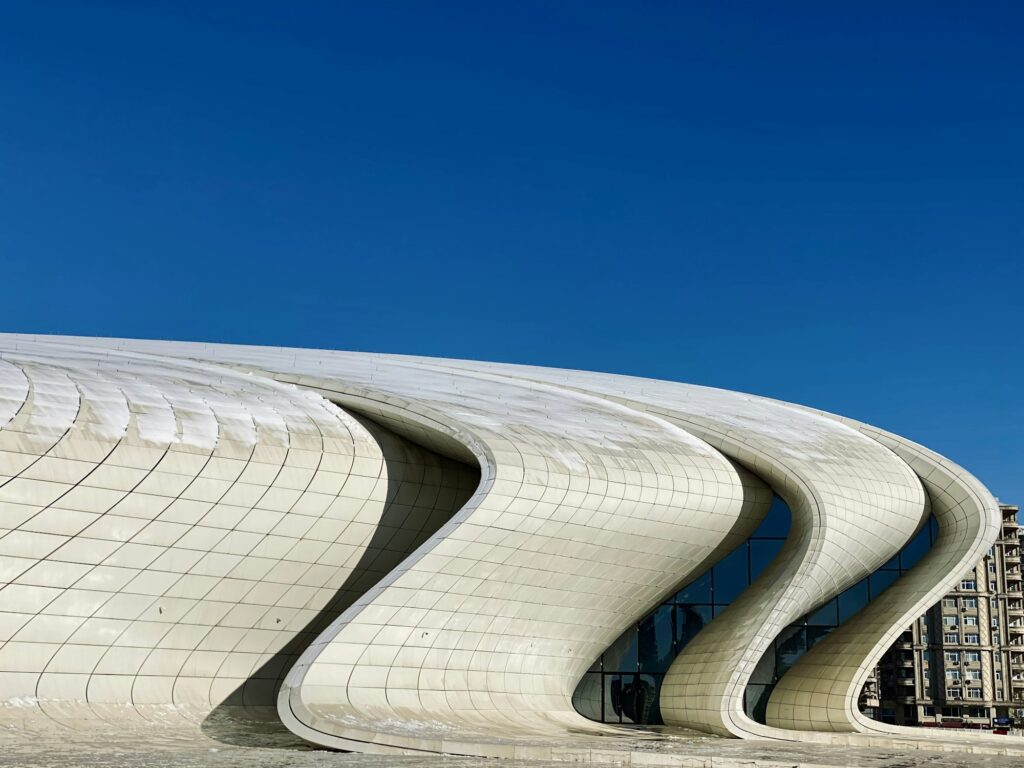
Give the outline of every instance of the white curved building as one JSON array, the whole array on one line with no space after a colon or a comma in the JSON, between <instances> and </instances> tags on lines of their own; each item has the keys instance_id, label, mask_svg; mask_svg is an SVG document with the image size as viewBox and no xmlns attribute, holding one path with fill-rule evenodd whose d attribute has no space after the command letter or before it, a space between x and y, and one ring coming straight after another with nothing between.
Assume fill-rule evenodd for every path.
<instances>
[{"instance_id":1,"label":"white curved building","mask_svg":"<svg viewBox=\"0 0 1024 768\"><path fill-rule=\"evenodd\" d=\"M881 724L862 715L857 701L868 673L906 625L955 585L999 535L1000 511L993 497L969 473L919 445L847 419L768 399L689 385L591 373L411 357L188 343L0 335L0 719L78 727L96 720L130 727L158 721L198 724L226 711L274 712L291 731L318 745L358 751L419 751L496 756L558 757L568 747L628 738L606 714L658 709L664 723L722 736L845 744L904 744L1024 755L1024 744L1005 737L939 734ZM929 552L846 617L841 597L885 571L934 515L936 536ZM631 628L669 598L668 635L629 640ZM787 518L767 557L753 555L771 509ZM672 597L703 584L719 563L721 585L704 606ZM605 667L614 648L638 660L630 679ZM808 620L838 604L827 632L808 633ZM746 552L742 580L722 566ZM778 651L803 626L801 651ZM631 731L628 740L663 739L657 732Z\"/></svg>"}]
</instances>

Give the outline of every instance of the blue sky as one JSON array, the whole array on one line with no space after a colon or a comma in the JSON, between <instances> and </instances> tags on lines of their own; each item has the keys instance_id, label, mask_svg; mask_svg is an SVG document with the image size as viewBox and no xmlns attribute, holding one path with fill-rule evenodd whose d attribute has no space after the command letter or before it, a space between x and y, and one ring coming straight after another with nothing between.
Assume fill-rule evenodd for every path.
<instances>
[{"instance_id":1,"label":"blue sky","mask_svg":"<svg viewBox=\"0 0 1024 768\"><path fill-rule=\"evenodd\" d=\"M614 371L738 389L831 409L905 434L963 463L1005 500L1024 501L1021 299L1024 286L1024 8L1018 3L523 2L262 3L115 2L7 4L0 22L0 326L2 330L282 344L462 357Z\"/></svg>"}]
</instances>

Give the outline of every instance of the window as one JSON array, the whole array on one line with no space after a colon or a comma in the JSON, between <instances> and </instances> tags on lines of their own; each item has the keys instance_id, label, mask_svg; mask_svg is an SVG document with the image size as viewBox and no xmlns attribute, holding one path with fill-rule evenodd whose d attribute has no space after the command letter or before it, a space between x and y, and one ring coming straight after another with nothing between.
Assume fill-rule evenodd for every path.
<instances>
[{"instance_id":1,"label":"window","mask_svg":"<svg viewBox=\"0 0 1024 768\"><path fill-rule=\"evenodd\" d=\"M944 660L946 663L959 664L960 660L960 651L945 651L944 654Z\"/></svg>"},{"instance_id":2,"label":"window","mask_svg":"<svg viewBox=\"0 0 1024 768\"><path fill-rule=\"evenodd\" d=\"M992 635L992 642L995 646L1000 644L1000 634L997 632L993 632Z\"/></svg>"},{"instance_id":3,"label":"window","mask_svg":"<svg viewBox=\"0 0 1024 768\"><path fill-rule=\"evenodd\" d=\"M954 633L944 633L944 642L949 643L959 643L959 638L958 634Z\"/></svg>"},{"instance_id":4,"label":"window","mask_svg":"<svg viewBox=\"0 0 1024 768\"><path fill-rule=\"evenodd\" d=\"M997 591L997 582L994 580L990 580L989 583L989 587L990 591Z\"/></svg>"},{"instance_id":5,"label":"window","mask_svg":"<svg viewBox=\"0 0 1024 768\"><path fill-rule=\"evenodd\" d=\"M964 654L965 661L970 662L980 662L980 651L966 651Z\"/></svg>"},{"instance_id":6,"label":"window","mask_svg":"<svg viewBox=\"0 0 1024 768\"><path fill-rule=\"evenodd\" d=\"M948 616L943 616L943 625L950 626L954 627L958 626L958 616L954 615L950 615Z\"/></svg>"},{"instance_id":7,"label":"window","mask_svg":"<svg viewBox=\"0 0 1024 768\"><path fill-rule=\"evenodd\" d=\"M964 643L970 645L980 645L980 636L977 634L965 634L964 639Z\"/></svg>"},{"instance_id":8,"label":"window","mask_svg":"<svg viewBox=\"0 0 1024 768\"><path fill-rule=\"evenodd\" d=\"M966 679L972 681L981 681L981 670L977 669L970 669L966 671Z\"/></svg>"},{"instance_id":9,"label":"window","mask_svg":"<svg viewBox=\"0 0 1024 768\"><path fill-rule=\"evenodd\" d=\"M958 699L962 698L962 689L959 687L954 687L950 688L947 688L946 695L947 699Z\"/></svg>"},{"instance_id":10,"label":"window","mask_svg":"<svg viewBox=\"0 0 1024 768\"><path fill-rule=\"evenodd\" d=\"M969 688L967 691L967 699L982 699L982 689L974 687L976 688Z\"/></svg>"},{"instance_id":11,"label":"window","mask_svg":"<svg viewBox=\"0 0 1024 768\"><path fill-rule=\"evenodd\" d=\"M960 681L960 669L946 669L946 679L953 681Z\"/></svg>"},{"instance_id":12,"label":"window","mask_svg":"<svg viewBox=\"0 0 1024 768\"><path fill-rule=\"evenodd\" d=\"M991 621L991 626L996 629L999 625L999 621L998 617L994 616L992 616Z\"/></svg>"},{"instance_id":13,"label":"window","mask_svg":"<svg viewBox=\"0 0 1024 768\"><path fill-rule=\"evenodd\" d=\"M988 573L993 574L995 574L996 570L995 567L995 563L990 561L988 564Z\"/></svg>"},{"instance_id":14,"label":"window","mask_svg":"<svg viewBox=\"0 0 1024 768\"><path fill-rule=\"evenodd\" d=\"M976 590L976 581L973 579L963 579L960 584L960 590Z\"/></svg>"},{"instance_id":15,"label":"window","mask_svg":"<svg viewBox=\"0 0 1024 768\"><path fill-rule=\"evenodd\" d=\"M968 597L963 599L963 603L964 607L969 609L973 609L977 608L977 599L974 597Z\"/></svg>"},{"instance_id":16,"label":"window","mask_svg":"<svg viewBox=\"0 0 1024 768\"><path fill-rule=\"evenodd\" d=\"M964 616L964 622L965 626L978 626L978 616Z\"/></svg>"},{"instance_id":17,"label":"window","mask_svg":"<svg viewBox=\"0 0 1024 768\"><path fill-rule=\"evenodd\" d=\"M996 670L995 673L995 679L997 682L1001 682L1003 678L1002 675L1002 671L1000 670Z\"/></svg>"},{"instance_id":18,"label":"window","mask_svg":"<svg viewBox=\"0 0 1024 768\"><path fill-rule=\"evenodd\" d=\"M956 608L956 598L947 598L942 599L942 607L947 608Z\"/></svg>"}]
</instances>

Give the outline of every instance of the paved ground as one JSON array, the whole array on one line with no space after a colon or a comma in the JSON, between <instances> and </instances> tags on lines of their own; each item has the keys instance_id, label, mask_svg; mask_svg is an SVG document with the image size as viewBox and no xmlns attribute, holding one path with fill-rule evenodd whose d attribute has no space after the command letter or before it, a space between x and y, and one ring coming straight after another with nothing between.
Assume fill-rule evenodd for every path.
<instances>
[{"instance_id":1,"label":"paved ground","mask_svg":"<svg viewBox=\"0 0 1024 768\"><path fill-rule=\"evenodd\" d=\"M148 744L116 745L108 741L44 742L33 740L19 743L6 740L0 741L0 765L21 768L210 768L552 768L564 768L565 763L436 756L379 756L328 752L319 750L211 745L202 741L174 743L163 741ZM697 748L691 752L692 764L716 768L730 766L854 766L862 768L1021 768L1020 758L875 751L871 752L834 748L762 749L738 742L723 742L717 749Z\"/></svg>"},{"instance_id":2,"label":"paved ground","mask_svg":"<svg viewBox=\"0 0 1024 768\"><path fill-rule=\"evenodd\" d=\"M341 753L314 749L270 723L261 723L257 737L249 728L242 738L230 728L187 728L153 725L119 733L101 725L80 732L53 727L25 729L0 728L0 766L15 768L210 768L549 768L564 768L565 762L512 760L435 756L381 756ZM675 734L659 741L636 742L631 753L627 742L615 744L618 754L603 749L592 757L565 755L580 765L674 765L689 768L779 768L799 766L809 768L1022 768L1024 760L1018 757L938 753L913 750L855 748L731 740L692 734Z\"/></svg>"}]
</instances>

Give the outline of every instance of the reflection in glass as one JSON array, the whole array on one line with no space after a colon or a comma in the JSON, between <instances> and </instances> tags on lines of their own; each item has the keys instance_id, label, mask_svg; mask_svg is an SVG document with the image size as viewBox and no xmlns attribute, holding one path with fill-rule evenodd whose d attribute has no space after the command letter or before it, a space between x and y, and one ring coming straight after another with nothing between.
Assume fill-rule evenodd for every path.
<instances>
[{"instance_id":1,"label":"reflection in glass","mask_svg":"<svg viewBox=\"0 0 1024 768\"><path fill-rule=\"evenodd\" d=\"M708 603L712 603L712 570L710 569L678 592L676 598L677 602Z\"/></svg>"},{"instance_id":2,"label":"reflection in glass","mask_svg":"<svg viewBox=\"0 0 1024 768\"><path fill-rule=\"evenodd\" d=\"M637 646L638 634L636 626L630 628L603 654L604 666L604 671L636 671L638 664L638 650Z\"/></svg>"},{"instance_id":3,"label":"reflection in glass","mask_svg":"<svg viewBox=\"0 0 1024 768\"><path fill-rule=\"evenodd\" d=\"M674 616L676 610L675 606L664 604L639 624L638 643L638 653L639 669L644 672L665 672L676 654L676 624Z\"/></svg>"},{"instance_id":4,"label":"reflection in glass","mask_svg":"<svg viewBox=\"0 0 1024 768\"><path fill-rule=\"evenodd\" d=\"M573 705L577 712L592 720L602 721L602 676L598 673L587 672L583 677L573 694Z\"/></svg>"},{"instance_id":5,"label":"reflection in glass","mask_svg":"<svg viewBox=\"0 0 1024 768\"><path fill-rule=\"evenodd\" d=\"M784 630L776 642L775 669L776 679L786 672L808 648L808 634L807 627L792 626Z\"/></svg>"},{"instance_id":6,"label":"reflection in glass","mask_svg":"<svg viewBox=\"0 0 1024 768\"><path fill-rule=\"evenodd\" d=\"M712 618L712 607L705 605L697 605L679 604L676 612L678 645L681 650Z\"/></svg>"},{"instance_id":7,"label":"reflection in glass","mask_svg":"<svg viewBox=\"0 0 1024 768\"><path fill-rule=\"evenodd\" d=\"M753 536L716 565L680 589L675 595L623 634L596 662L582 679L572 699L577 710L586 717L604 722L658 724L662 721L657 699L665 672L682 649L757 578L781 550L790 525L790 509L776 496L767 516ZM745 694L745 711L756 720L763 723L766 704L776 681L808 650L885 589L928 550L937 530L933 518L901 553L878 572L830 600L782 632L754 670Z\"/></svg>"}]
</instances>

